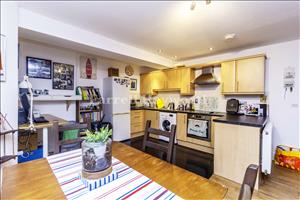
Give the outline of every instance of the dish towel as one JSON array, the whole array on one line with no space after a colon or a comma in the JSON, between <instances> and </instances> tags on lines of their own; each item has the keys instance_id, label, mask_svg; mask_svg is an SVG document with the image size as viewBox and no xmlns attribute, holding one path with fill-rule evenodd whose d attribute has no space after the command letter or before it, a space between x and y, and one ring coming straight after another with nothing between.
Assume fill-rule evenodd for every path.
<instances>
[{"instance_id":1,"label":"dish towel","mask_svg":"<svg viewBox=\"0 0 300 200\"><path fill-rule=\"evenodd\" d=\"M173 199L181 199L180 197L133 169L117 159L113 157L112 162L113 173L117 174L117 178L107 178L108 181L98 180L102 181L99 186L91 191L88 184L83 180L81 179L80 175L82 168L82 151L79 149L47 157L48 162L59 184L67 199L71 200L76 199L88 200L91 199L110 199L108 200L117 199L119 200L124 199L138 199L136 200L145 199L164 199L168 200Z\"/></svg>"}]
</instances>

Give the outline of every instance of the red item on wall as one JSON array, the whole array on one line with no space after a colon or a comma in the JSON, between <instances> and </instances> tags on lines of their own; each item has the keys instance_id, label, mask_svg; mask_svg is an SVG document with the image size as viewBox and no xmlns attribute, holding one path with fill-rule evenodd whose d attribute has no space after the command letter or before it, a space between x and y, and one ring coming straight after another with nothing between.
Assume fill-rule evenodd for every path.
<instances>
[{"instance_id":1,"label":"red item on wall","mask_svg":"<svg viewBox=\"0 0 300 200\"><path fill-rule=\"evenodd\" d=\"M88 57L86 64L86 75L88 79L91 79L92 75L92 65L90 60Z\"/></svg>"}]
</instances>

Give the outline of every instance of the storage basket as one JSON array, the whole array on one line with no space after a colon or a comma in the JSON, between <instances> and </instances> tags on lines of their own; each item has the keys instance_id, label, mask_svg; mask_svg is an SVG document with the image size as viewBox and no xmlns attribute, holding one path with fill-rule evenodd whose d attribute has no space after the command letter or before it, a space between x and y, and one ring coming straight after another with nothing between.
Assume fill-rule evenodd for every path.
<instances>
[{"instance_id":1,"label":"storage basket","mask_svg":"<svg viewBox=\"0 0 300 200\"><path fill-rule=\"evenodd\" d=\"M275 160L275 164L285 167L290 168L294 170L300 171L300 148L295 148L282 145L278 145L276 149Z\"/></svg>"}]
</instances>

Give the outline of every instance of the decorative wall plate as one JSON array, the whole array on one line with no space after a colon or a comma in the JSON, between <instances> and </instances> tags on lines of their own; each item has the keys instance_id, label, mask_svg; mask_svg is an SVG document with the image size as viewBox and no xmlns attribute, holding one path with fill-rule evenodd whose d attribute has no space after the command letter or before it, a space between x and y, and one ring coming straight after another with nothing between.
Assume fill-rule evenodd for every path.
<instances>
[{"instance_id":1,"label":"decorative wall plate","mask_svg":"<svg viewBox=\"0 0 300 200\"><path fill-rule=\"evenodd\" d=\"M127 65L125 68L125 74L128 76L132 76L134 73L134 71L131 65Z\"/></svg>"}]
</instances>

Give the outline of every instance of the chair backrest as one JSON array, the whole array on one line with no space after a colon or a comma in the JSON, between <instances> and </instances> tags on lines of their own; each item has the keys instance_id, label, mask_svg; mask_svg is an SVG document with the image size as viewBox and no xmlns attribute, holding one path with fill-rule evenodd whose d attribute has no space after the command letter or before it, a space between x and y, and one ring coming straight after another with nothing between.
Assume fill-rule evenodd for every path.
<instances>
[{"instance_id":1,"label":"chair backrest","mask_svg":"<svg viewBox=\"0 0 300 200\"><path fill-rule=\"evenodd\" d=\"M255 185L258 171L259 166L252 164L248 166L245 173L242 185L240 191L238 200L247 200L251 199Z\"/></svg>"},{"instance_id":2,"label":"chair backrest","mask_svg":"<svg viewBox=\"0 0 300 200\"><path fill-rule=\"evenodd\" d=\"M146 151L146 147L148 147L156 149L167 154L166 162L171 162L172 157L173 153L175 136L176 130L176 125L172 125L171 127L171 131L170 132L157 129L151 128L151 121L149 120L147 120L146 124L144 137L143 144L143 151ZM148 140L150 139L149 136L151 134L159 136L163 136L169 138L169 142L165 144L163 143L159 143L152 141L154 140Z\"/></svg>"}]
</instances>

